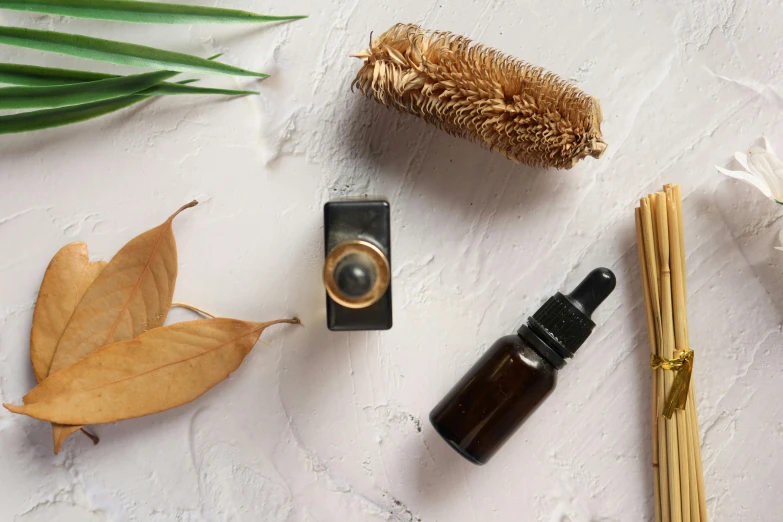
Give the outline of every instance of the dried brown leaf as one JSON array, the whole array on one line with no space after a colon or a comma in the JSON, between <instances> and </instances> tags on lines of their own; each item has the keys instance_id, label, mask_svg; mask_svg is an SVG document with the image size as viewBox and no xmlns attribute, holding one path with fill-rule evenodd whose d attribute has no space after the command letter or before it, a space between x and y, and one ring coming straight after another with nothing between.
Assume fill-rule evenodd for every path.
<instances>
[{"instance_id":1,"label":"dried brown leaf","mask_svg":"<svg viewBox=\"0 0 783 522\"><path fill-rule=\"evenodd\" d=\"M257 323L218 318L179 323L151 330L132 340L109 345L47 378L25 397L23 406L5 405L12 412L62 424L101 424L148 415L173 408L195 400L224 379L237 369L256 343L265 328L279 323L300 324L297 319Z\"/></svg>"},{"instance_id":2,"label":"dried brown leaf","mask_svg":"<svg viewBox=\"0 0 783 522\"><path fill-rule=\"evenodd\" d=\"M46 270L39 292L33 317L30 352L35 379L40 382L48 376L56 348L74 311L88 288L95 280L106 265L106 261L90 262L87 245L79 241L65 246L56 253Z\"/></svg>"},{"instance_id":3,"label":"dried brown leaf","mask_svg":"<svg viewBox=\"0 0 783 522\"><path fill-rule=\"evenodd\" d=\"M53 423L52 425L53 435L53 451L55 455L57 455L66 439L79 430L83 430L86 435L92 439L94 444L97 444L96 439L93 439L94 436L85 432L82 425L78 425L72 426Z\"/></svg>"},{"instance_id":4,"label":"dried brown leaf","mask_svg":"<svg viewBox=\"0 0 783 522\"><path fill-rule=\"evenodd\" d=\"M65 246L55 254L46 270L39 292L34 313L30 349L31 360L36 381L40 382L48 376L56 349L62 335L75 309L88 289L107 265L106 261L90 262L87 245L79 241ZM57 428L53 425L54 453L58 453L63 441L74 432L80 430L79 426ZM86 435L97 445L98 438L85 431Z\"/></svg>"},{"instance_id":5,"label":"dried brown leaf","mask_svg":"<svg viewBox=\"0 0 783 522\"><path fill-rule=\"evenodd\" d=\"M131 339L150 329L162 326L171 305L177 273L177 259L176 244L172 228L172 221L181 212L198 204L194 201L182 207L162 224L134 238L118 252L88 289L74 311L56 347L48 373L52 374L70 365L103 347L114 343ZM82 426L53 426L55 454L64 440Z\"/></svg>"}]
</instances>

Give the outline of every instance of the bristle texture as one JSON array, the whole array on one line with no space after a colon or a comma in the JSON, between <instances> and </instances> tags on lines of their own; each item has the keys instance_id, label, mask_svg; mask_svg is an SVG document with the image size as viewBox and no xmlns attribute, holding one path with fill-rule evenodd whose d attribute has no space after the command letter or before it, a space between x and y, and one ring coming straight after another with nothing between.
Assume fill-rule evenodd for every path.
<instances>
[{"instance_id":1,"label":"bristle texture","mask_svg":"<svg viewBox=\"0 0 783 522\"><path fill-rule=\"evenodd\" d=\"M417 116L453 135L480 143L512 160L536 167L571 168L580 160L588 156L599 158L606 148L600 129L602 117L599 101L552 73L452 33L428 31L411 24L398 24L373 41L370 48L352 56L362 59L364 64L353 84L366 95L385 105Z\"/></svg>"}]
</instances>

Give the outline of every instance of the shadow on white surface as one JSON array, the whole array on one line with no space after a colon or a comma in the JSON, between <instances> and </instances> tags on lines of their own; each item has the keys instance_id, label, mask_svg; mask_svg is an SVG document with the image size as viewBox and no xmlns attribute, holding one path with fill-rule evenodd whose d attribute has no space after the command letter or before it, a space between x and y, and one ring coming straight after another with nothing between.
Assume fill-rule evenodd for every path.
<instances>
[{"instance_id":1,"label":"shadow on white surface","mask_svg":"<svg viewBox=\"0 0 783 522\"><path fill-rule=\"evenodd\" d=\"M779 322L783 322L783 253L773 248L780 245L779 233L783 225L783 207L769 200L754 188L735 180L726 179L717 186L714 196L714 200L718 211L739 250L761 285L769 295L777 310Z\"/></svg>"},{"instance_id":2,"label":"shadow on white surface","mask_svg":"<svg viewBox=\"0 0 783 522\"><path fill-rule=\"evenodd\" d=\"M388 179L383 183L396 188L392 199L404 198L409 206L412 199L436 208L446 209L467 218L484 211L484 206L473 200L486 191L497 200L492 211L499 217L521 212L532 214L545 208L550 200L557 197L559 187L567 185L567 179L573 172L536 168L514 163L499 153L484 148L480 145L448 134L416 117L385 107L357 92L349 108L353 112L343 146L350 150L360 168Z\"/></svg>"}]
</instances>

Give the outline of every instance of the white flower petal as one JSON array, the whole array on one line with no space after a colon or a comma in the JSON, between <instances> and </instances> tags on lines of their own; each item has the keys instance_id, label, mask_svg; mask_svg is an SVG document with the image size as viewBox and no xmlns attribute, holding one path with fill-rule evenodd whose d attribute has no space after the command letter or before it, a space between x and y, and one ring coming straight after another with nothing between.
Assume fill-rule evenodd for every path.
<instances>
[{"instance_id":1,"label":"white flower petal","mask_svg":"<svg viewBox=\"0 0 783 522\"><path fill-rule=\"evenodd\" d=\"M783 162L773 154L759 147L752 147L749 152L749 161L754 173L758 173L766 182L776 200L783 200L783 176L780 175L783 173Z\"/></svg>"},{"instance_id":2,"label":"white flower petal","mask_svg":"<svg viewBox=\"0 0 783 522\"><path fill-rule=\"evenodd\" d=\"M766 151L772 154L776 154L775 153L769 141L766 136L763 136L764 143L765 145Z\"/></svg>"},{"instance_id":3,"label":"white flower petal","mask_svg":"<svg viewBox=\"0 0 783 522\"><path fill-rule=\"evenodd\" d=\"M779 158L773 153L769 151L765 151L763 157L771 166L773 170L783 170L783 161ZM755 155L750 157L751 162L752 164Z\"/></svg>"},{"instance_id":4,"label":"white flower petal","mask_svg":"<svg viewBox=\"0 0 783 522\"><path fill-rule=\"evenodd\" d=\"M730 177L744 181L750 184L762 192L768 199L774 199L770 188L763 179L748 172L740 171L733 171L717 166L714 167L721 173Z\"/></svg>"},{"instance_id":5,"label":"white flower petal","mask_svg":"<svg viewBox=\"0 0 783 522\"><path fill-rule=\"evenodd\" d=\"M748 161L748 156L743 153L737 152L734 156L735 160L748 172L753 173Z\"/></svg>"}]
</instances>

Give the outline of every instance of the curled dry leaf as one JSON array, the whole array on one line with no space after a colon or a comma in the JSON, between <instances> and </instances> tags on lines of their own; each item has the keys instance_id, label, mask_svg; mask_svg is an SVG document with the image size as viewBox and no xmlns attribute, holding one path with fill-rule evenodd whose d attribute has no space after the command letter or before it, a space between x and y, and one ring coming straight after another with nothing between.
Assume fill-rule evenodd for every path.
<instances>
[{"instance_id":1,"label":"curled dry leaf","mask_svg":"<svg viewBox=\"0 0 783 522\"><path fill-rule=\"evenodd\" d=\"M50 376L24 397L24 406L4 405L9 411L61 424L94 424L107 423L152 414L179 406L195 400L227 377L238 368L266 328L279 323L300 324L298 319L255 323L231 319L217 318L180 323L152 330L132 340L106 346L76 363Z\"/></svg>"},{"instance_id":2,"label":"curled dry leaf","mask_svg":"<svg viewBox=\"0 0 783 522\"><path fill-rule=\"evenodd\" d=\"M87 245L80 242L68 244L57 252L47 267L39 292L33 317L30 351L32 365L36 381L40 382L48 376L54 354L60 339L74 311L86 292L107 264L105 261L90 262ZM78 427L55 430L54 451L57 455L63 439L80 428ZM84 434L97 444L98 438L84 430Z\"/></svg>"},{"instance_id":3,"label":"curled dry leaf","mask_svg":"<svg viewBox=\"0 0 783 522\"><path fill-rule=\"evenodd\" d=\"M150 329L161 326L165 320L171 305L177 273L177 250L172 228L173 219L181 212L198 204L195 200L178 210L162 224L134 238L118 252L86 291L76 307L52 355L47 374L52 374L72 364L106 345L131 339ZM68 436L81 428L81 426L55 426L53 427L55 454Z\"/></svg>"}]
</instances>

